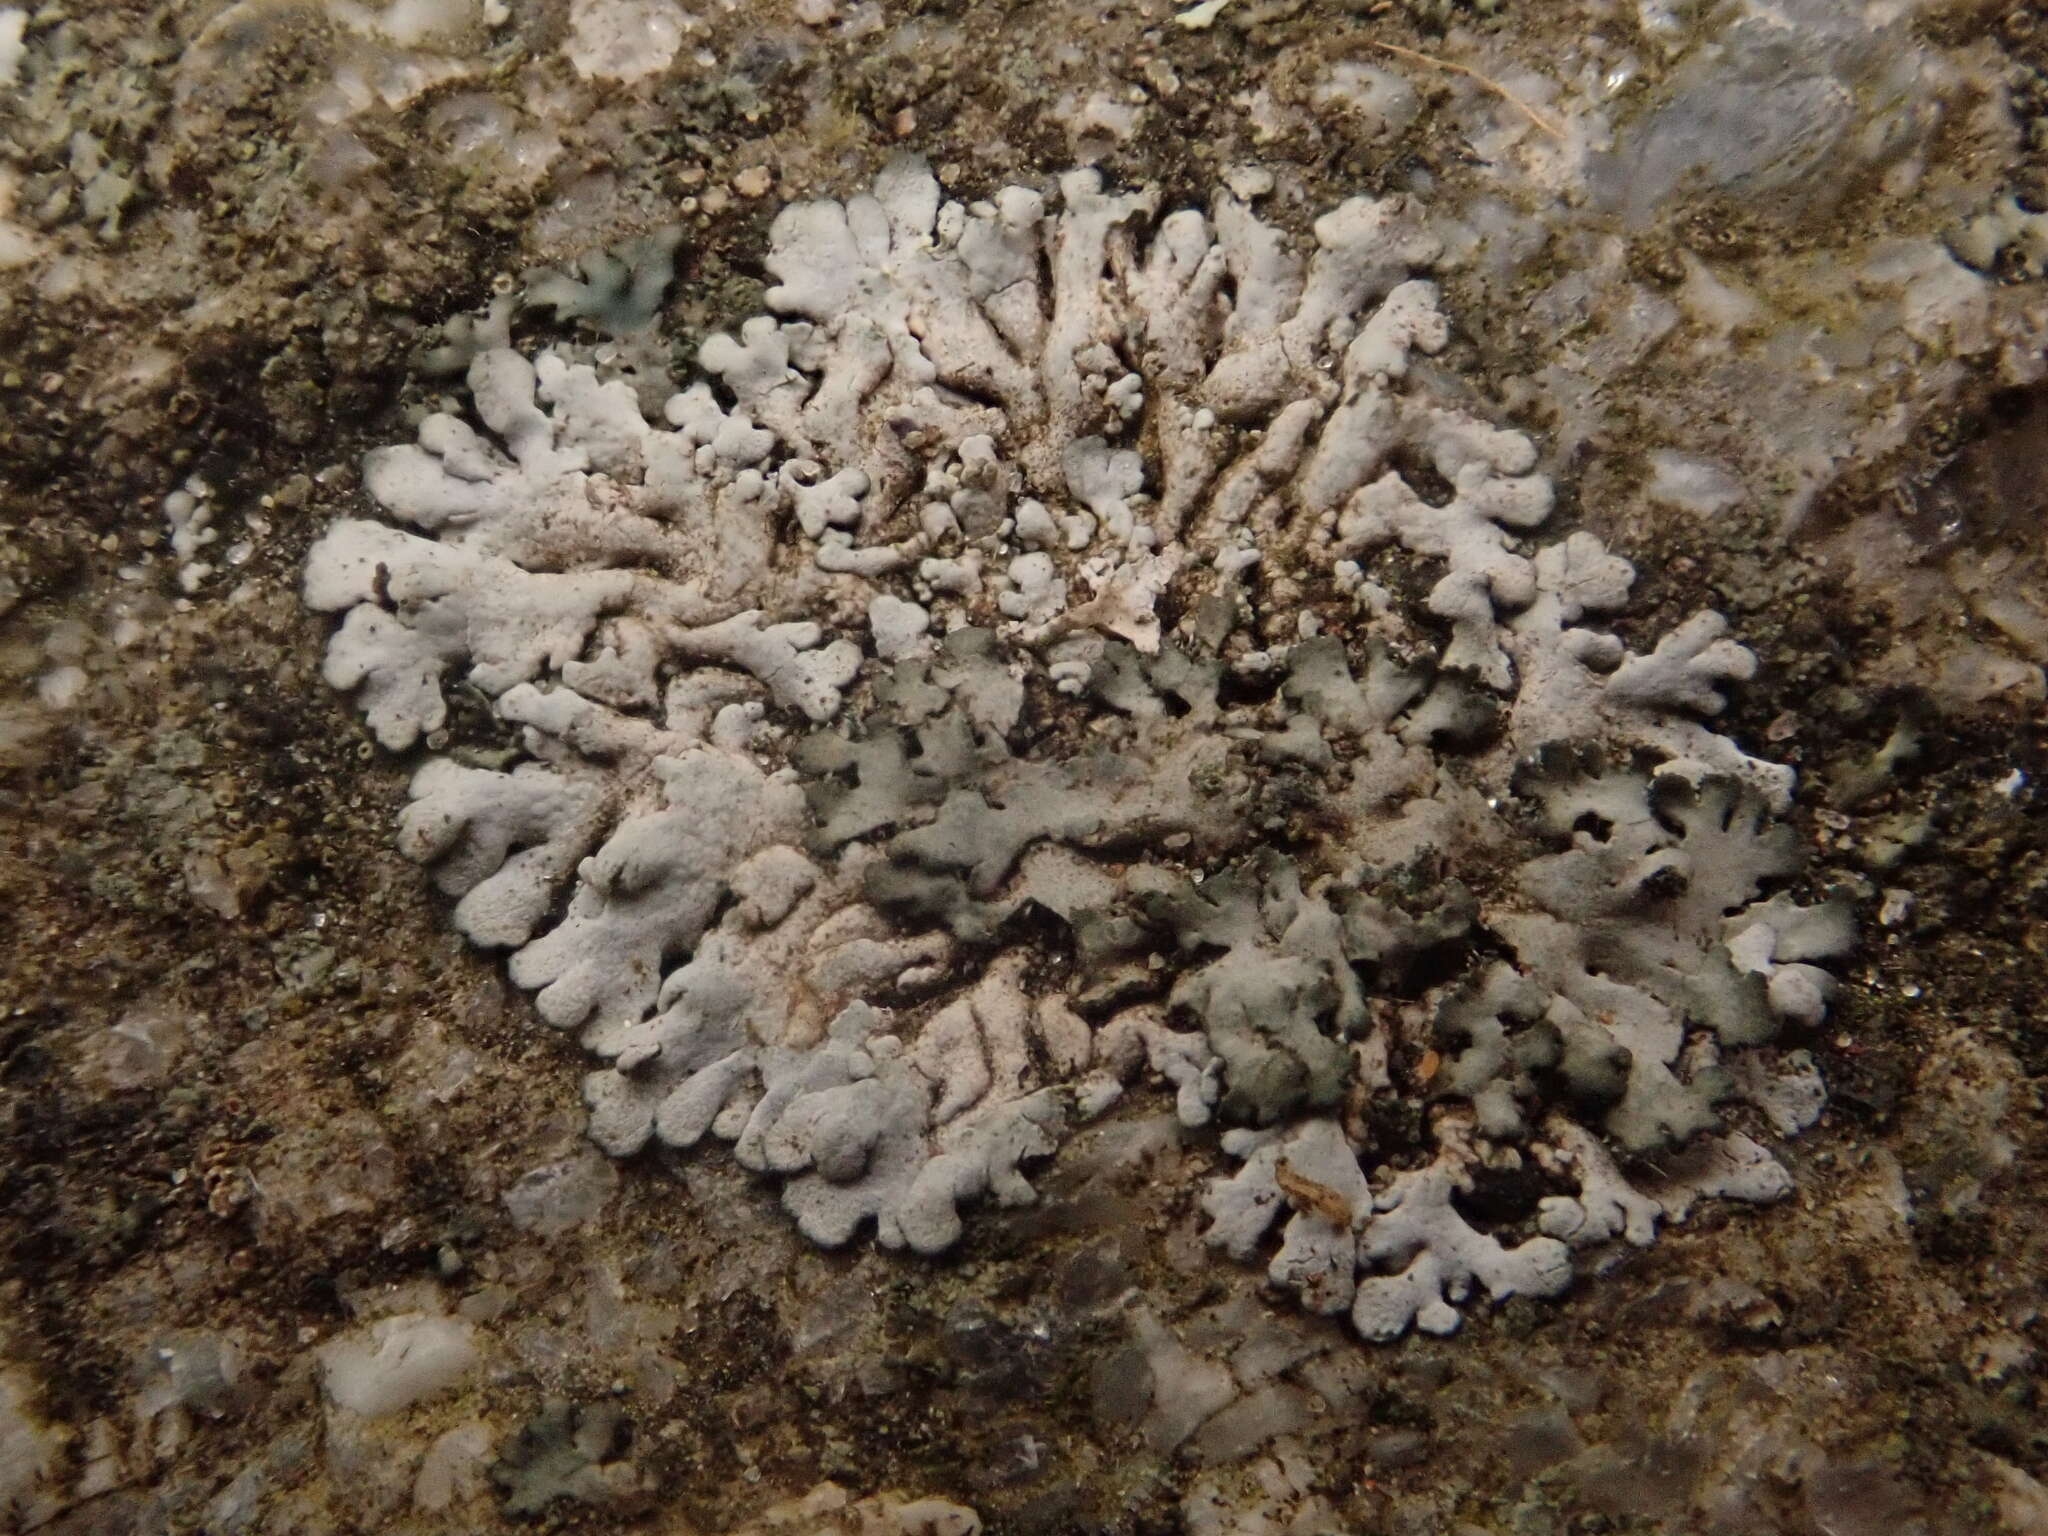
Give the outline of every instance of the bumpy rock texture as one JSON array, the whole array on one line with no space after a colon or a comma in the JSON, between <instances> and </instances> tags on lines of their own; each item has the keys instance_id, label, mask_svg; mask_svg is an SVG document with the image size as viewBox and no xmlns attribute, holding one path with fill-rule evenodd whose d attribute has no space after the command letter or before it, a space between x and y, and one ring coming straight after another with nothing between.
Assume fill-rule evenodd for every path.
<instances>
[{"instance_id":1,"label":"bumpy rock texture","mask_svg":"<svg viewBox=\"0 0 2048 1536\"><path fill-rule=\"evenodd\" d=\"M1757 1137L1810 1124L1823 1094L1786 1030L1817 1026L1852 927L1841 899L1800 900L1790 771L1748 755L1709 723L1755 659L1704 611L1638 651L1598 625L1625 605L1635 572L1588 532L1532 543L1553 508L1531 441L1482 417L1476 392L1445 365L1452 330L1426 275L1440 247L1408 199L1347 201L1298 242L1252 209L1269 182L1242 172L1204 214L1105 187L1093 171L963 204L907 159L860 197L790 206L773 223L767 314L700 349L705 378L671 394L574 359L486 345L467 367L472 418L438 413L364 466L381 519L337 523L308 557L305 601L340 618L325 663L387 749L425 748L399 838L456 901L455 924L602 1062L585 1084L593 1138L611 1154L726 1140L815 1241L945 1250L975 1203L1028 1204L1027 1167L1137 1082L1165 1082L1187 1127L1215 1126L1236 1170L1205 1189L1210 1243L1371 1338L1454 1329L1468 1295L1555 1294L1571 1280L1574 1248L1651 1239L1705 1196L1777 1199L1791 1182Z\"/></svg>"}]
</instances>

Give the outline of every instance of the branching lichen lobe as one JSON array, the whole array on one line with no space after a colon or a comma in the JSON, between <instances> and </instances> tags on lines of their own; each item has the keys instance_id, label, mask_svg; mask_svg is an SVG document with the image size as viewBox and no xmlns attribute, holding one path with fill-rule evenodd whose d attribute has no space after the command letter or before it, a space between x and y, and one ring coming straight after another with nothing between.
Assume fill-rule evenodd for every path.
<instances>
[{"instance_id":1,"label":"branching lichen lobe","mask_svg":"<svg viewBox=\"0 0 2048 1536\"><path fill-rule=\"evenodd\" d=\"M771 230L769 313L702 346L706 378L670 395L652 426L633 387L559 354L480 350L467 372L478 423L440 414L365 466L369 492L399 523L342 521L308 558L306 601L343 614L326 665L394 751L437 739L452 678L480 689L527 760L503 771L431 759L417 773L400 843L460 899L455 920L603 1062L585 1083L593 1138L610 1153L727 1140L815 1241L945 1250L974 1204L1031 1202L1026 1167L1145 1078L1165 1083L1186 1126L1217 1125L1240 1170L1207 1186L1210 1241L1371 1338L1454 1328L1469 1292L1552 1294L1570 1281L1574 1247L1649 1239L1704 1194L1774 1199L1790 1180L1727 1108L1786 1103L1780 1029L1817 1025L1852 928L1840 904L1798 905L1789 770L1751 756L1708 724L1756 662L1709 610L1637 653L1597 624L1625 604L1635 571L1585 531L1537 544L1554 500L1529 439L1450 404L1437 363L1451 332L1427 273L1439 246L1410 199L1355 199L1319 218L1306 256L1252 209L1268 183L1244 173L1202 213L1107 189L1092 171L962 206L917 161L900 160L864 196L788 207Z\"/></svg>"}]
</instances>

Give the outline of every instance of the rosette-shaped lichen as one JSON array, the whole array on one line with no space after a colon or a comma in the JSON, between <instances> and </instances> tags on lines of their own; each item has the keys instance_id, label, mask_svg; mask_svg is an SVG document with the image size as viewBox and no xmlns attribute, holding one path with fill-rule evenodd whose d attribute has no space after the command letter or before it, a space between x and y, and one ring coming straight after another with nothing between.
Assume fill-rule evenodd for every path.
<instances>
[{"instance_id":1,"label":"rosette-shaped lichen","mask_svg":"<svg viewBox=\"0 0 2048 1536\"><path fill-rule=\"evenodd\" d=\"M864 196L788 207L772 226L770 313L703 345L704 373L647 421L630 386L558 354L484 350L468 370L473 418L440 413L365 465L379 518L337 523L308 559L307 602L342 615L326 664L389 749L425 748L400 840L459 901L454 920L599 1059L586 1084L593 1139L614 1154L718 1140L766 1177L811 1239L944 1250L975 1203L1031 1201L1027 1166L1135 1086L1158 1082L1236 1165L1204 1192L1212 1243L1370 1337L1453 1328L1469 1292L1553 1294L1570 1280L1574 1246L1651 1237L1703 1195L1773 1198L1790 1182L1750 1130L1792 1130L1817 1107L1809 1063L1776 1055L1782 1029L1816 1025L1852 928L1840 903L1800 904L1789 771L1750 757L1710 724L1755 659L1704 612L1637 654L1597 622L1625 605L1634 570L1586 531L1540 543L1553 500L1530 439L1485 419L1479 389L1444 366L1452 331L1427 274L1439 248L1406 199L1354 199L1317 219L1306 248L1252 211L1261 178L1241 174L1204 214L1105 189L1093 171L963 204L905 160Z\"/></svg>"}]
</instances>

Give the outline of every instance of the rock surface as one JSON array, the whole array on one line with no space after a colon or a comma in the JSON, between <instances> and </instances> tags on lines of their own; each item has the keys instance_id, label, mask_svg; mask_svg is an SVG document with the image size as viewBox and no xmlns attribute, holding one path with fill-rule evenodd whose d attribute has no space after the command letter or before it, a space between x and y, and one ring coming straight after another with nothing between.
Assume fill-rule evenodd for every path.
<instances>
[{"instance_id":1,"label":"rock surface","mask_svg":"<svg viewBox=\"0 0 2048 1536\"><path fill-rule=\"evenodd\" d=\"M0 1525L44 1532L520 1530L513 1499L542 1499L542 1518L702 1534L747 1529L1527 1533L1611 1528L2018 1533L2039 1527L2044 1054L2035 1021L2043 925L2039 447L2046 306L2029 221L2042 206L2048 34L2020 7L1405 1L1204 6L1206 27L1153 0L1118 6L125 0L120 5L0 5ZM1461 1090L1288 1110L1287 1206L1255 1262L1226 1262L1203 1198L1259 1157L1271 1125L1184 1123L1222 1108L1188 1016L1131 1021L1137 1063L1116 1102L1028 1162L1035 1202L1006 1209L972 1200L946 1257L807 1241L779 1206L801 1175L654 1149L618 1163L592 1149L574 1053L466 936L560 931L575 801L455 815L473 775L520 777L492 706L560 633L542 628L425 712L429 652L390 676L388 734L415 733L402 767L322 680L298 587L310 547L336 524L381 516L364 455L400 442L497 434L463 387L478 356L504 350L606 372L621 388L562 397L619 467L623 392L644 423L708 353L724 414L776 380L770 289L827 312L817 277L766 269L776 211L852 196L905 153L968 205L1093 165L1103 194L1211 214L1219 186L1287 248L1314 244L1315 220L1348 199L1412 199L1434 211L1441 312L1453 322L1435 354L1412 350L1408 380L1474 418L1519 429L1558 496L1542 529L1504 534L1507 571L1584 535L1626 556L1614 699L1666 702L1728 677L1729 639L1756 657L1712 732L1796 770L1802 908L1836 887L1860 923L1820 1024L1741 1048L1731 1131L1776 1149L1798 1197L1772 1210L1699 1197L1778 1186L1730 1139L1723 1157L1545 1128L1560 1090L1523 1014L1433 998L1428 950L1357 1040L1411 1043L1384 1068ZM1131 510L1128 422L1166 397L1101 367L1100 422L1022 492L963 435L885 546L940 502L973 538L1003 496L1015 547L919 552L896 609L853 598L702 641L782 686L752 726L716 690L681 702L705 736L766 728L803 739L831 666L779 666L843 640L926 681L889 708L968 693L1060 802L1098 737L1077 722L1092 668L1046 681L1064 716L1004 691L944 647L974 592L993 610L978 628L1066 626L1131 648L1105 682L1125 702L1184 701L1151 678L1185 622L1255 650L1417 615L1491 665L1476 605L1433 617L1404 502L1350 573L1227 562L1110 582L1069 545L1078 513L1109 529ZM1507 1252L1604 1233L1561 1298L1465 1307L1458 1337L1367 1345L1316 1308L1341 1293L1326 1229L1342 1171L1320 1160L1342 1138L1416 1149L1469 1110L1529 1128L1519 1167L1479 1167L1446 1196ZM1222 705L1276 710L1256 741L1210 733L1269 774L1398 773L1342 743L1305 706L1335 696L1277 669ZM323 1361L432 1322L475 1362L374 1419L333 1400ZM1765 987L1773 1018L1812 1018L1809 940L1764 891L1742 933L1717 936ZM843 894L779 853L710 900L707 925L774 930ZM849 964L941 971L994 902L985 890L906 940L895 928L833 934ZM1326 1090L1265 1036L1218 1030L1256 1083L1237 1103L1306 1105ZM564 941L542 969L569 1015L642 984ZM1030 1013L1025 1061L1067 1073L1090 1008ZM778 550L845 534L849 483L821 476ZM576 653L588 688L631 696L639 642L617 632ZM1478 919L1535 900L1508 856L1464 877ZM1201 971L1229 946L1130 953L1134 986ZM1544 952L1580 990L1657 948ZM1004 951L1079 944L1067 924L1013 917ZM1250 973L1183 1005L1221 1021ZM1070 983L1035 957L1016 984L1034 999ZM720 518L721 561L746 559L753 525ZM657 573L634 553L577 598ZM1319 812L1316 797L1268 796L1283 829ZM1218 602L1183 604L1173 584L1200 570ZM994 374L946 403L999 408ZM1457 492L1404 462L1424 506ZM1697 806L1658 802L1675 846ZM1403 899L1413 919L1443 889L1422 878Z\"/></svg>"}]
</instances>

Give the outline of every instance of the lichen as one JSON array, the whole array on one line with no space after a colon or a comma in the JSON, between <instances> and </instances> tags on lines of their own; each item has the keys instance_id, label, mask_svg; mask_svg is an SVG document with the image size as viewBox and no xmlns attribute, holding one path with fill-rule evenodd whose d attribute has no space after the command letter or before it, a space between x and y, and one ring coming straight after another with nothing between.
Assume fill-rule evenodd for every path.
<instances>
[{"instance_id":1,"label":"lichen","mask_svg":"<svg viewBox=\"0 0 2048 1536\"><path fill-rule=\"evenodd\" d=\"M564 1500L605 1509L615 1509L645 1491L641 1474L624 1455L629 1442L629 1426L619 1409L609 1404L579 1405L565 1399L552 1399L512 1437L499 1460L490 1467L490 1478L502 1494L507 1514L531 1518L543 1515L553 1503Z\"/></svg>"},{"instance_id":2,"label":"lichen","mask_svg":"<svg viewBox=\"0 0 2048 1536\"><path fill-rule=\"evenodd\" d=\"M1162 218L1154 191L1112 191L1090 170L963 204L907 158L859 197L794 204L771 228L769 313L704 343L704 370L648 420L633 386L561 355L486 348L467 369L476 424L444 412L365 462L367 492L392 521L342 520L308 557L306 602L341 616L325 667L388 749L446 752L452 689L475 694L528 761L486 770L434 755L417 771L400 841L459 902L454 920L601 1061L585 1083L593 1139L612 1154L725 1140L815 1242L945 1250L976 1203L1031 1203L1030 1165L1147 1080L1242 1167L1207 1186L1211 1243L1372 1338L1454 1328L1467 1295L1554 1294L1571 1280L1573 1247L1651 1237L1705 1195L1774 1199L1790 1182L1728 1106L1785 1101L1769 1053L1783 1030L1818 1025L1852 928L1840 899L1801 904L1790 770L1749 754L1710 723L1757 660L1704 610L1637 652L1596 623L1625 606L1635 571L1587 531L1539 543L1555 500L1530 438L1486 419L1442 361L1452 330L1427 273L1440 248L1413 200L1356 198L1320 217L1306 255L1250 206L1263 178ZM1514 1214L1465 1195L1510 1177L1530 1194Z\"/></svg>"}]
</instances>

